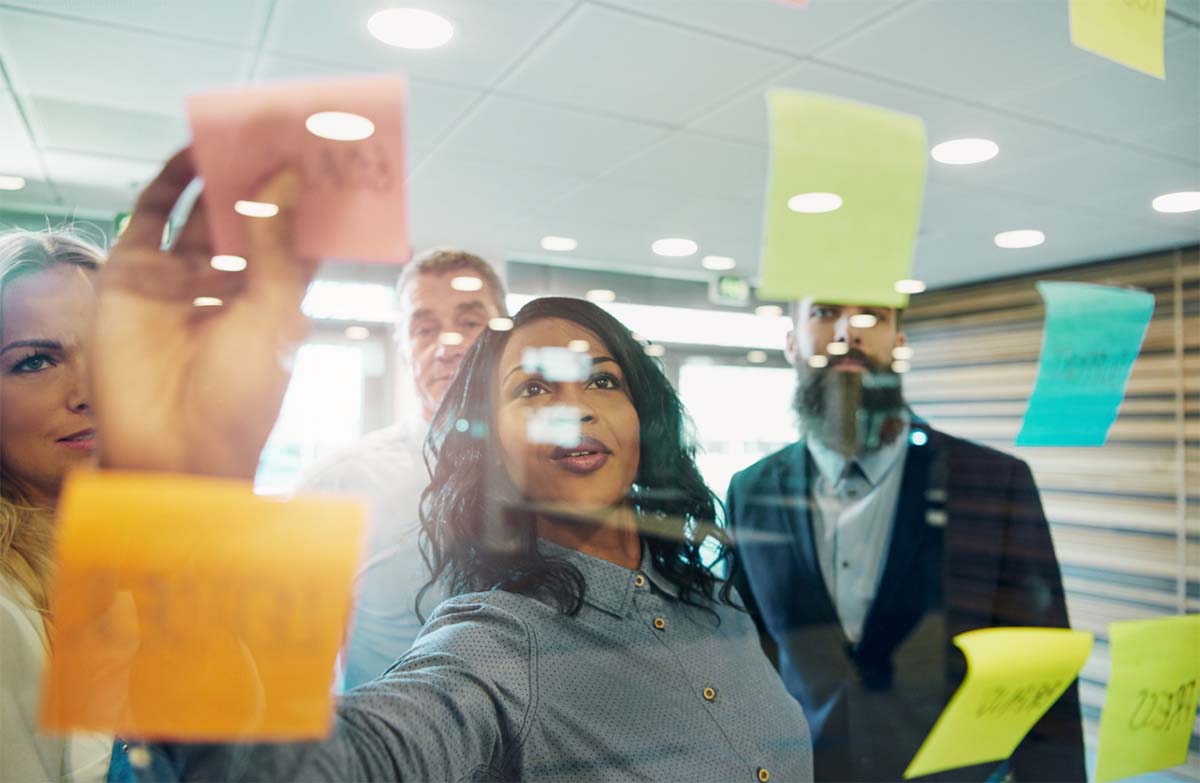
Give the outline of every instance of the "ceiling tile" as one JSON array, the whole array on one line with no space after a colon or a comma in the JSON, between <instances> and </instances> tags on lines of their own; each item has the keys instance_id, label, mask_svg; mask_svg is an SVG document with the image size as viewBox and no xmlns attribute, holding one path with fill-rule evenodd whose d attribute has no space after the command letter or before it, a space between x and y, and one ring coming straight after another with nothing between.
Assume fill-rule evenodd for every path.
<instances>
[{"instance_id":1,"label":"ceiling tile","mask_svg":"<svg viewBox=\"0 0 1200 783\"><path fill-rule=\"evenodd\" d=\"M40 179L30 178L23 189L16 191L0 191L0 211L8 210L22 212L37 213L43 211L61 215L61 207L58 206L57 195L51 183ZM0 231L5 226L0 222Z\"/></svg>"},{"instance_id":2,"label":"ceiling tile","mask_svg":"<svg viewBox=\"0 0 1200 783\"><path fill-rule=\"evenodd\" d=\"M256 45L272 0L206 0L202 3L166 2L159 0L122 0L118 2L95 2L76 0L6 0L5 5L21 7L44 13L72 17L90 21L131 27L164 34L248 46ZM96 30L95 35L108 35L109 31Z\"/></svg>"},{"instance_id":3,"label":"ceiling tile","mask_svg":"<svg viewBox=\"0 0 1200 783\"><path fill-rule=\"evenodd\" d=\"M448 18L455 26L455 35L446 46L433 50L415 51L394 48L377 41L367 32L366 23L372 14L388 4L375 0L291 0L277 5L264 44L265 52L320 59L374 70L397 71L453 82L470 87L487 87L573 5L569 0L427 0L421 2L420 7Z\"/></svg>"},{"instance_id":4,"label":"ceiling tile","mask_svg":"<svg viewBox=\"0 0 1200 783\"><path fill-rule=\"evenodd\" d=\"M1160 215L1151 209L1150 202L1158 194L1182 190L1200 190L1200 167L1162 158L1117 145L1084 140L1052 159L1033 165L1016 166L1010 173L1009 189L1073 207L1106 210L1129 221L1148 220L1160 225ZM1199 221L1200 213L1190 213Z\"/></svg>"},{"instance_id":5,"label":"ceiling tile","mask_svg":"<svg viewBox=\"0 0 1200 783\"><path fill-rule=\"evenodd\" d=\"M589 5L583 6L524 60L500 87L506 92L657 123L680 124L789 63L788 58L644 18Z\"/></svg>"},{"instance_id":6,"label":"ceiling tile","mask_svg":"<svg viewBox=\"0 0 1200 783\"><path fill-rule=\"evenodd\" d=\"M409 77L409 103L406 132L410 151L410 162L415 156L411 153L427 150L440 141L471 105L482 95L480 91L447 85L415 77ZM290 79L316 79L343 76L361 75L368 70L351 66L344 67L266 55L260 60L255 82Z\"/></svg>"},{"instance_id":7,"label":"ceiling tile","mask_svg":"<svg viewBox=\"0 0 1200 783\"><path fill-rule=\"evenodd\" d=\"M28 100L30 117L39 141L44 147L134 159L163 161L188 141L189 134L182 116L171 116L150 112L121 110L108 107L39 97Z\"/></svg>"},{"instance_id":8,"label":"ceiling tile","mask_svg":"<svg viewBox=\"0 0 1200 783\"><path fill-rule=\"evenodd\" d=\"M815 2L803 7L791 6L776 0L625 0L608 0L610 5L619 6L646 16L654 17L704 29L735 40L776 48L794 55L805 55L867 24L885 12L903 4L907 0L838 0L834 2Z\"/></svg>"},{"instance_id":9,"label":"ceiling tile","mask_svg":"<svg viewBox=\"0 0 1200 783\"><path fill-rule=\"evenodd\" d=\"M658 189L666 189L683 194L738 200L760 199L765 190L768 171L766 149L762 146L724 140L689 132L680 132L671 135L609 173L609 180L646 184Z\"/></svg>"},{"instance_id":10,"label":"ceiling tile","mask_svg":"<svg viewBox=\"0 0 1200 783\"><path fill-rule=\"evenodd\" d=\"M15 89L19 94L73 101L85 96L89 103L136 111L173 114L183 112L185 96L193 92L236 83L247 72L251 55L246 51L208 45L168 40L159 36L115 30L98 31L94 25L0 10L0 42Z\"/></svg>"},{"instance_id":11,"label":"ceiling tile","mask_svg":"<svg viewBox=\"0 0 1200 783\"><path fill-rule=\"evenodd\" d=\"M24 177L28 179L41 179L45 176L33 142L26 129L13 96L5 91L0 91L0 139L4 139L0 146L0 175L12 175Z\"/></svg>"},{"instance_id":12,"label":"ceiling tile","mask_svg":"<svg viewBox=\"0 0 1200 783\"><path fill-rule=\"evenodd\" d=\"M819 59L850 69L947 94L988 103L1028 89L1028 85L1048 83L1068 77L1093 65L1094 55L1070 45L1066 2L1055 0L1013 0L974 2L963 0L925 0L897 12L879 24L820 53Z\"/></svg>"},{"instance_id":13,"label":"ceiling tile","mask_svg":"<svg viewBox=\"0 0 1200 783\"><path fill-rule=\"evenodd\" d=\"M1147 130L1190 121L1200 127L1200 31L1188 28L1165 40L1166 80L1160 80L1107 60L1097 57L1090 68L1069 79L1041 85L1032 82L1029 90L1002 103L1004 107L1028 116L1112 138L1128 140Z\"/></svg>"},{"instance_id":14,"label":"ceiling tile","mask_svg":"<svg viewBox=\"0 0 1200 783\"><path fill-rule=\"evenodd\" d=\"M665 132L658 126L622 120L569 108L556 107L511 97L494 96L488 98L449 138L443 150L449 155L464 159L552 168L587 176L599 174L627 159L648 144L664 136Z\"/></svg>"},{"instance_id":15,"label":"ceiling tile","mask_svg":"<svg viewBox=\"0 0 1200 783\"><path fill-rule=\"evenodd\" d=\"M90 185L118 191L123 190L135 196L158 172L162 164L158 160L138 161L108 156L64 151L46 150L44 155L50 179L59 185Z\"/></svg>"},{"instance_id":16,"label":"ceiling tile","mask_svg":"<svg viewBox=\"0 0 1200 783\"><path fill-rule=\"evenodd\" d=\"M1143 148L1155 151L1160 154L1178 157L1200 164L1200 119L1183 122L1132 135L1130 141Z\"/></svg>"}]
</instances>

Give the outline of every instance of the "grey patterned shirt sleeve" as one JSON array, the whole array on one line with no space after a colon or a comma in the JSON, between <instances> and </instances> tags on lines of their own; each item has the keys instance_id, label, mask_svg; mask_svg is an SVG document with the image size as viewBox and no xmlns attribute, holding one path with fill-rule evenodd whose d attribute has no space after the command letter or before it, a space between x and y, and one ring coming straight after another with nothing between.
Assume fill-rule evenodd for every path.
<instances>
[{"instance_id":1,"label":"grey patterned shirt sleeve","mask_svg":"<svg viewBox=\"0 0 1200 783\"><path fill-rule=\"evenodd\" d=\"M413 648L381 678L343 696L333 735L320 743L225 746L156 745L154 769L144 770L143 779L232 780L497 780L570 781L574 780L803 781L812 780L810 735L800 707L788 694L759 647L753 624L745 614L720 604L697 608L676 598L672 586L645 561L636 572L570 550L544 545L548 553L570 560L583 572L588 589L584 606L574 617L533 598L499 591L455 597L438 608Z\"/></svg>"}]
</instances>

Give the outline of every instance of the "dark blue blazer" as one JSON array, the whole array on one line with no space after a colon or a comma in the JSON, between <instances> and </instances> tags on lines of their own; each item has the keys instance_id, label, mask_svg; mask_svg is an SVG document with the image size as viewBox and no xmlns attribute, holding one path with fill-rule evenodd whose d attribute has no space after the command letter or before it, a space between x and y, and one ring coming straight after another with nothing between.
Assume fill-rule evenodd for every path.
<instances>
[{"instance_id":1,"label":"dark blue blazer","mask_svg":"<svg viewBox=\"0 0 1200 783\"><path fill-rule=\"evenodd\" d=\"M816 781L897 781L965 675L966 661L951 641L957 633L989 626L1068 626L1061 576L1037 489L1027 464L1013 457L939 432L914 421L890 545L877 593L857 645L848 642L821 574L808 515L808 452L802 441L773 454L733 477L727 499L727 517L741 563L734 584L759 624L765 648L775 661L787 689L803 706L813 735ZM1077 685L1072 685L1027 737L1009 761L1008 773L1017 780L1086 781ZM924 779L985 780L997 774L997 763L957 770Z\"/></svg>"}]
</instances>

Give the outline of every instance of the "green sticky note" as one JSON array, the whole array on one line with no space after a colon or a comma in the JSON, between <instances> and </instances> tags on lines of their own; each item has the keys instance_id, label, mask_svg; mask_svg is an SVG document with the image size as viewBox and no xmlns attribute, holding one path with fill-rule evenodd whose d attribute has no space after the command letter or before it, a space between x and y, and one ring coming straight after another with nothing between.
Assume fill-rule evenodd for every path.
<instances>
[{"instance_id":1,"label":"green sticky note","mask_svg":"<svg viewBox=\"0 0 1200 783\"><path fill-rule=\"evenodd\" d=\"M1007 759L1037 722L1078 676L1090 652L1093 638L1090 633L1054 628L989 628L959 634L953 640L967 658L969 672L902 776L906 779L961 767Z\"/></svg>"},{"instance_id":2,"label":"green sticky note","mask_svg":"<svg viewBox=\"0 0 1200 783\"><path fill-rule=\"evenodd\" d=\"M1123 65L1161 79L1165 78L1164 55L1164 29L1166 0L1069 0L1071 44Z\"/></svg>"},{"instance_id":3,"label":"green sticky note","mask_svg":"<svg viewBox=\"0 0 1200 783\"><path fill-rule=\"evenodd\" d=\"M1138 356L1154 309L1155 295L1142 291L1083 283L1039 281L1036 286L1047 308L1037 379L1015 444L1023 446L1103 446L1122 402L1133 364Z\"/></svg>"},{"instance_id":4,"label":"green sticky note","mask_svg":"<svg viewBox=\"0 0 1200 783\"><path fill-rule=\"evenodd\" d=\"M907 295L896 292L894 283L910 277L925 177L927 149L924 125L920 118L844 99L796 91L772 90L767 96L771 122L771 160L761 274L763 296L775 299L798 299L810 296L824 302L899 307L907 306Z\"/></svg>"},{"instance_id":5,"label":"green sticky note","mask_svg":"<svg viewBox=\"0 0 1200 783\"><path fill-rule=\"evenodd\" d=\"M1200 696L1200 615L1186 615L1143 621L1118 622L1110 625L1111 671L1101 718L1095 783L1104 783L1185 763Z\"/></svg>"}]
</instances>

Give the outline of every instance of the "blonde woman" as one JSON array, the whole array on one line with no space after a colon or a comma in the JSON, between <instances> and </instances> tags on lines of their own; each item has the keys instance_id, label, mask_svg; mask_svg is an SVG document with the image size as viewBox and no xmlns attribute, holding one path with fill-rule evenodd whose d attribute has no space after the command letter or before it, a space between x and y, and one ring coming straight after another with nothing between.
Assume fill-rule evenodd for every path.
<instances>
[{"instance_id":1,"label":"blonde woman","mask_svg":"<svg viewBox=\"0 0 1200 783\"><path fill-rule=\"evenodd\" d=\"M96 443L82 342L89 331L95 304L94 278L102 259L102 251L75 233L66 230L14 231L0 234L0 781L99 781L107 775L113 739L94 735L49 736L38 733L36 723L40 676L47 654L47 596L51 573L53 511L63 479L71 468L93 462Z\"/></svg>"}]
</instances>

